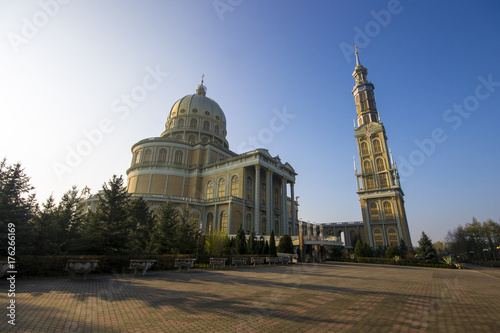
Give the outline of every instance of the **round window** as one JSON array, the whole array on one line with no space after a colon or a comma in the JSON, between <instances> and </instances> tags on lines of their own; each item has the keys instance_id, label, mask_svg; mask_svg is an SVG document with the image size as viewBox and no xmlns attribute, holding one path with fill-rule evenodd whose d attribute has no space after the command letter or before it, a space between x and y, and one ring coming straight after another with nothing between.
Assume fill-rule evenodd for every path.
<instances>
[{"instance_id":1,"label":"round window","mask_svg":"<svg viewBox=\"0 0 500 333\"><path fill-rule=\"evenodd\" d=\"M210 114L210 112L209 111L205 111L205 115L209 116Z\"/></svg>"},{"instance_id":2,"label":"round window","mask_svg":"<svg viewBox=\"0 0 500 333\"><path fill-rule=\"evenodd\" d=\"M195 108L193 109L192 110L193 113L197 113L199 111Z\"/></svg>"}]
</instances>

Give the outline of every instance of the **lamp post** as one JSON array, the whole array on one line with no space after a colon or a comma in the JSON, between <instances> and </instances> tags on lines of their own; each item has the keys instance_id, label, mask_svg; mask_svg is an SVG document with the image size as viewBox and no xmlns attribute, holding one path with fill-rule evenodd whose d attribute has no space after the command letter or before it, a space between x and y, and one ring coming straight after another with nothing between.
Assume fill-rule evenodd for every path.
<instances>
[{"instance_id":1,"label":"lamp post","mask_svg":"<svg viewBox=\"0 0 500 333\"><path fill-rule=\"evenodd\" d=\"M487 251L488 253L488 249L483 249L483 253L485 260L486 261L487 261L486 254Z\"/></svg>"}]
</instances>

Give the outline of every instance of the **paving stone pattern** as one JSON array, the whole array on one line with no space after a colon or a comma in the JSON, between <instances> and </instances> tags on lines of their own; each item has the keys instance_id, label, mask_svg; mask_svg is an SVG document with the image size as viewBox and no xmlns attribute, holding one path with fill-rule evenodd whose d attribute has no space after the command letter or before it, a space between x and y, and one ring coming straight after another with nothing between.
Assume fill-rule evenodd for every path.
<instances>
[{"instance_id":1,"label":"paving stone pattern","mask_svg":"<svg viewBox=\"0 0 500 333\"><path fill-rule=\"evenodd\" d=\"M4 280L0 281L3 314L0 324L0 332L219 332L500 332L500 270L475 267L467 270L455 270L345 263L325 263L261 267L227 268L223 270L193 269L189 272L167 271L149 271L146 276L127 274L100 275L90 274L87 280L64 278L21 279L16 281L16 326L8 325L6 314L8 283Z\"/></svg>"}]
</instances>

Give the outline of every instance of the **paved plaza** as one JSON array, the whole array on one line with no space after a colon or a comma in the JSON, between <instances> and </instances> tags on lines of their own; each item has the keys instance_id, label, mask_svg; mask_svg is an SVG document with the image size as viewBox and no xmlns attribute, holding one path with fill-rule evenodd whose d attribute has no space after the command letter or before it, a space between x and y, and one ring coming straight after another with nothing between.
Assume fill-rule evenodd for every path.
<instances>
[{"instance_id":1,"label":"paved plaza","mask_svg":"<svg viewBox=\"0 0 500 333\"><path fill-rule=\"evenodd\" d=\"M275 266L213 269L193 269L189 272L167 271L149 271L146 276L134 276L128 271L122 274L104 275L90 274L87 280L65 277L16 280L16 326L7 325L8 281L1 280L3 312L0 332L313 332L500 332L500 270L474 267L466 270L437 269L346 263L324 263Z\"/></svg>"}]
</instances>

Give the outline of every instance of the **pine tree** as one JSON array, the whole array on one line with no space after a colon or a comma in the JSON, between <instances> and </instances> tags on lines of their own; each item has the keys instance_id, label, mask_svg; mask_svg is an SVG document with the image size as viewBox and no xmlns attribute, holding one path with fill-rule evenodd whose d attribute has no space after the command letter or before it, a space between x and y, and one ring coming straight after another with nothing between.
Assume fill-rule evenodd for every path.
<instances>
[{"instance_id":1,"label":"pine tree","mask_svg":"<svg viewBox=\"0 0 500 333\"><path fill-rule=\"evenodd\" d=\"M433 247L431 239L424 233L426 232L422 232L422 235L419 241L419 246L417 250L418 258L419 260L424 261L429 263L434 262L438 260L437 256L437 252L435 248Z\"/></svg>"},{"instance_id":2,"label":"pine tree","mask_svg":"<svg viewBox=\"0 0 500 333\"><path fill-rule=\"evenodd\" d=\"M148 253L152 252L151 238L154 225L154 218L150 211L146 201L141 196L135 199L130 201L127 211L128 215L129 223L131 227L129 237L130 241L128 245L129 249L129 253L136 254Z\"/></svg>"},{"instance_id":3,"label":"pine tree","mask_svg":"<svg viewBox=\"0 0 500 333\"><path fill-rule=\"evenodd\" d=\"M294 247L292 239L289 234L284 234L280 239L278 246L277 252L280 253L286 253L293 254L294 252Z\"/></svg>"},{"instance_id":4,"label":"pine tree","mask_svg":"<svg viewBox=\"0 0 500 333\"><path fill-rule=\"evenodd\" d=\"M243 231L241 224L237 232L236 239L236 249L238 253L242 255L247 253L248 252L247 247L246 236L244 230Z\"/></svg>"},{"instance_id":5,"label":"pine tree","mask_svg":"<svg viewBox=\"0 0 500 333\"><path fill-rule=\"evenodd\" d=\"M277 256L277 251L275 239L274 230L271 230L271 233L269 243L269 255L272 256Z\"/></svg>"},{"instance_id":6,"label":"pine tree","mask_svg":"<svg viewBox=\"0 0 500 333\"><path fill-rule=\"evenodd\" d=\"M123 184L123 178L113 175L113 177L108 183L103 185L102 194L98 194L99 198L99 202L95 213L89 213L84 229L85 252L93 254L99 254L126 253L129 241L130 226L128 217L127 208L129 196Z\"/></svg>"},{"instance_id":7,"label":"pine tree","mask_svg":"<svg viewBox=\"0 0 500 333\"><path fill-rule=\"evenodd\" d=\"M171 202L167 202L166 204L162 205L156 218L153 235L152 236L152 242L154 245L154 252L158 254L170 254L174 252L177 244L176 236L179 223L178 222L178 213Z\"/></svg>"},{"instance_id":8,"label":"pine tree","mask_svg":"<svg viewBox=\"0 0 500 333\"><path fill-rule=\"evenodd\" d=\"M256 248L257 248L256 236L254 231L253 230L248 239L247 245L248 251L251 254L256 254L258 253Z\"/></svg>"},{"instance_id":9,"label":"pine tree","mask_svg":"<svg viewBox=\"0 0 500 333\"><path fill-rule=\"evenodd\" d=\"M35 196L32 192L34 188L30 183L30 179L25 173L20 163L11 166L7 164L6 157L0 163L0 234L8 235L9 231L15 229L16 245L16 254L35 254L34 242L35 234L33 227L32 219L36 213L37 206ZM7 257L8 243L8 237L0 237L0 257Z\"/></svg>"},{"instance_id":10,"label":"pine tree","mask_svg":"<svg viewBox=\"0 0 500 333\"><path fill-rule=\"evenodd\" d=\"M258 254L262 254L269 255L270 251L269 241L268 243L267 239L264 243L264 244L261 251L260 250ZM259 242L260 244L263 242Z\"/></svg>"}]
</instances>

